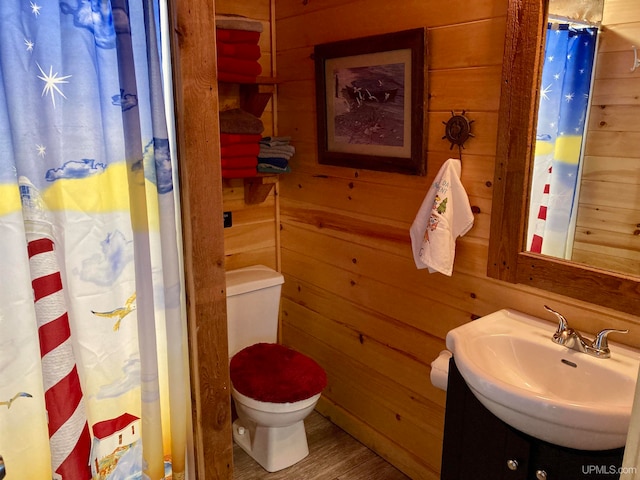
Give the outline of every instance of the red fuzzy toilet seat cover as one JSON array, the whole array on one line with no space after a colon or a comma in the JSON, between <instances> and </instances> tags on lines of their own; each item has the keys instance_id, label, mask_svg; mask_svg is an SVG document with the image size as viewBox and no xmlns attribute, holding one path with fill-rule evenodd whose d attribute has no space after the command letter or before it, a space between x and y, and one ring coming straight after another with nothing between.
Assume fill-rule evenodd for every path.
<instances>
[{"instance_id":1,"label":"red fuzzy toilet seat cover","mask_svg":"<svg viewBox=\"0 0 640 480\"><path fill-rule=\"evenodd\" d=\"M291 403L307 399L321 392L327 384L326 372L312 359L294 350L279 344L259 343L245 348L233 356L230 363L230 375L234 388L242 394L255 400L274 403Z\"/></svg>"}]
</instances>

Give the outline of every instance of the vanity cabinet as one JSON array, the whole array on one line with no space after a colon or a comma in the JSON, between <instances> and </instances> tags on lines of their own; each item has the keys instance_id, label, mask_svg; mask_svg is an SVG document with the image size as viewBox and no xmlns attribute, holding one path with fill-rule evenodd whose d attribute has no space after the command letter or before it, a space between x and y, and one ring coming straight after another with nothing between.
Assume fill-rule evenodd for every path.
<instances>
[{"instance_id":1,"label":"vanity cabinet","mask_svg":"<svg viewBox=\"0 0 640 480\"><path fill-rule=\"evenodd\" d=\"M536 439L509 426L486 409L473 394L459 372L452 357L450 362L447 392L441 480L566 480L589 479L610 480L620 478L617 472L622 463L624 448L602 451L585 451L566 448Z\"/></svg>"}]
</instances>

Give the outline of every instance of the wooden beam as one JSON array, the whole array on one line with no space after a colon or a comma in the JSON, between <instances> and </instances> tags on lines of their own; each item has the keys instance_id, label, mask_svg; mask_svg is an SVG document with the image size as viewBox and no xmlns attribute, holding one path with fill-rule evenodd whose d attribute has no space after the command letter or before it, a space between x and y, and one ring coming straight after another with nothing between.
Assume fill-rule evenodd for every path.
<instances>
[{"instance_id":1,"label":"wooden beam","mask_svg":"<svg viewBox=\"0 0 640 480\"><path fill-rule=\"evenodd\" d=\"M174 68L175 96L182 213L191 382L192 409L196 470L197 480L230 480L232 476L232 444L226 313L225 274L222 211L222 184L219 157L220 153L218 109L219 107L215 47L215 6L213 0L170 0L172 39L172 61Z\"/></svg>"}]
</instances>

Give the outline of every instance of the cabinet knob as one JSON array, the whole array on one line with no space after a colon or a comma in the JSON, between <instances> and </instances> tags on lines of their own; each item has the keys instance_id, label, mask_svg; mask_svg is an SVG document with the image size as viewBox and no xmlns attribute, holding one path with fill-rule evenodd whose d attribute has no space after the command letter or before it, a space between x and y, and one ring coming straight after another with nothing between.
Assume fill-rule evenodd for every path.
<instances>
[{"instance_id":1,"label":"cabinet knob","mask_svg":"<svg viewBox=\"0 0 640 480\"><path fill-rule=\"evenodd\" d=\"M537 470L536 473L536 479L539 480L547 480L547 474L545 470Z\"/></svg>"},{"instance_id":2,"label":"cabinet knob","mask_svg":"<svg viewBox=\"0 0 640 480\"><path fill-rule=\"evenodd\" d=\"M508 469L513 471L517 470L517 469L519 465L517 460L513 459L509 459L508 461L507 459L507 465Z\"/></svg>"}]
</instances>

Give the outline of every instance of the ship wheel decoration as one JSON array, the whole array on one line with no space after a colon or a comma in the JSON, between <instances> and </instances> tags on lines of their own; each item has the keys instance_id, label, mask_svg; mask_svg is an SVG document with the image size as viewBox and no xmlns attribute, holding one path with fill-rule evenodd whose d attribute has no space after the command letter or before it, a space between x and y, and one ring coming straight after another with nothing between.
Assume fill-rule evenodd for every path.
<instances>
[{"instance_id":1,"label":"ship wheel decoration","mask_svg":"<svg viewBox=\"0 0 640 480\"><path fill-rule=\"evenodd\" d=\"M464 143L470 137L475 137L471 132L471 124L475 121L467 119L463 110L461 114L457 114L452 111L452 117L446 122L442 122L445 126L445 134L442 138L450 141L451 143L450 149L452 149L454 145L458 145L461 158L461 150L464 149Z\"/></svg>"}]
</instances>

